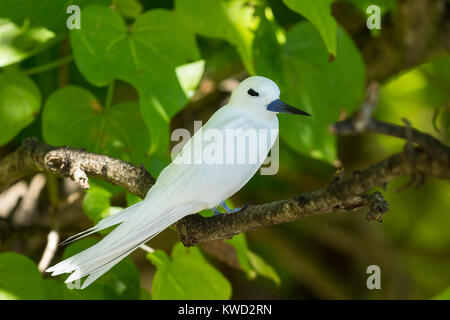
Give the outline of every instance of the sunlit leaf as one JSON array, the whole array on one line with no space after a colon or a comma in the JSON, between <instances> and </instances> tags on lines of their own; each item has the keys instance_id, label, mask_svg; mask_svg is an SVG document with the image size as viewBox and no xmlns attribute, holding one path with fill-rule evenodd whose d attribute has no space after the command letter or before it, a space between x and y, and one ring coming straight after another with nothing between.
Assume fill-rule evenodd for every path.
<instances>
[{"instance_id":1,"label":"sunlit leaf","mask_svg":"<svg viewBox=\"0 0 450 320\"><path fill-rule=\"evenodd\" d=\"M132 26L127 26L118 13L104 6L90 6L83 10L81 29L71 31L70 36L76 64L88 81L95 85L102 86L108 84L115 78L124 80L137 87L140 97L140 105L143 118L150 132L151 143L150 152L165 151L168 145L168 126L170 119L188 102L188 97L183 87L192 88L187 84L181 85L175 70L178 67L199 60L199 55L195 40L194 33L184 26L179 17L172 12L165 10L150 10L139 16ZM194 69L201 75L203 68ZM199 75L192 78L198 83Z\"/></svg>"},{"instance_id":2,"label":"sunlit leaf","mask_svg":"<svg viewBox=\"0 0 450 320\"><path fill-rule=\"evenodd\" d=\"M42 122L44 139L50 144L59 146L66 145L77 148L84 148L91 152L102 153L138 164L142 162L148 149L149 140L146 128L141 116L138 104L134 102L122 102L105 109L90 92L83 88L75 86L67 86L54 92L47 101L44 108Z\"/></svg>"},{"instance_id":3,"label":"sunlit leaf","mask_svg":"<svg viewBox=\"0 0 450 320\"><path fill-rule=\"evenodd\" d=\"M72 5L76 5L84 11L84 6L91 4L99 4L110 5L112 0L69 0L47 1L25 0L2 0L0 3L0 16L8 18L20 25L22 25L25 21L29 21L31 26L37 26L44 27L55 32L63 33L68 31L66 21L72 13L67 13L67 8Z\"/></svg>"},{"instance_id":4,"label":"sunlit leaf","mask_svg":"<svg viewBox=\"0 0 450 320\"><path fill-rule=\"evenodd\" d=\"M179 80L180 84L184 91L186 96L190 98L194 95L195 91L199 84L202 76L205 64L205 60L201 60L195 62L180 66L176 68L176 73Z\"/></svg>"},{"instance_id":5,"label":"sunlit leaf","mask_svg":"<svg viewBox=\"0 0 450 320\"><path fill-rule=\"evenodd\" d=\"M92 186L86 193L83 199L83 203L82 204L83 210L86 214L94 223L97 223L103 218L101 214L110 208L110 201L111 193L103 188L96 186Z\"/></svg>"},{"instance_id":6,"label":"sunlit leaf","mask_svg":"<svg viewBox=\"0 0 450 320\"><path fill-rule=\"evenodd\" d=\"M259 256L253 252L252 251L248 251L248 257L250 264L255 271L262 276L266 277L274 281L276 285L280 285L281 281L276 271Z\"/></svg>"},{"instance_id":7,"label":"sunlit leaf","mask_svg":"<svg viewBox=\"0 0 450 320\"><path fill-rule=\"evenodd\" d=\"M0 67L2 67L19 62L45 49L52 43L55 38L55 34L47 29L39 27L30 27L27 25L20 27L6 19L0 19Z\"/></svg>"},{"instance_id":8,"label":"sunlit leaf","mask_svg":"<svg viewBox=\"0 0 450 320\"><path fill-rule=\"evenodd\" d=\"M250 279L254 279L257 275L255 271L250 265L250 263L248 257L248 248L245 236L245 234L241 234L233 236L233 238L228 240L223 240L233 246L236 251L237 256L240 266Z\"/></svg>"},{"instance_id":9,"label":"sunlit leaf","mask_svg":"<svg viewBox=\"0 0 450 320\"><path fill-rule=\"evenodd\" d=\"M334 18L331 14L331 4L336 0L283 0L288 7L302 15L312 23L318 30L324 42L329 53L336 57L337 49L337 24Z\"/></svg>"},{"instance_id":10,"label":"sunlit leaf","mask_svg":"<svg viewBox=\"0 0 450 320\"><path fill-rule=\"evenodd\" d=\"M450 287L440 293L431 299L436 300L450 300Z\"/></svg>"},{"instance_id":11,"label":"sunlit leaf","mask_svg":"<svg viewBox=\"0 0 450 320\"><path fill-rule=\"evenodd\" d=\"M235 236L231 239L225 241L233 246L236 251L237 256L239 263L241 267L250 279L253 279L257 277L257 275L271 279L276 285L280 285L280 279L276 271L266 262L259 256L253 252L249 250L246 239L245 234L240 234Z\"/></svg>"},{"instance_id":12,"label":"sunlit leaf","mask_svg":"<svg viewBox=\"0 0 450 320\"><path fill-rule=\"evenodd\" d=\"M253 60L253 45L254 31L258 24L258 18L253 15L254 10L249 4L249 0L177 0L175 5L176 11L182 19L190 25L191 29L203 36L219 38L224 39L236 46L239 53L249 73L254 74L255 72Z\"/></svg>"},{"instance_id":13,"label":"sunlit leaf","mask_svg":"<svg viewBox=\"0 0 450 320\"><path fill-rule=\"evenodd\" d=\"M3 145L17 135L20 131L31 123L39 112L41 103L41 96L38 88L31 79L19 72L15 71L3 71L0 75L0 145Z\"/></svg>"}]
</instances>

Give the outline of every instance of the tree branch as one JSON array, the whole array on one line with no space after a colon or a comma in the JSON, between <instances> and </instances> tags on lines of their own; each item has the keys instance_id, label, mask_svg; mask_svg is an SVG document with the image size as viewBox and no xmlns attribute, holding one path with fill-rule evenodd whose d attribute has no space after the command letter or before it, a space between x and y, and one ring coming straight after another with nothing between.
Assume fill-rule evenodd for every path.
<instances>
[{"instance_id":1,"label":"tree branch","mask_svg":"<svg viewBox=\"0 0 450 320\"><path fill-rule=\"evenodd\" d=\"M200 242L230 238L234 235L258 228L266 226L288 222L314 215L327 213L335 211L353 211L364 208L369 208L367 215L369 219L381 220L381 216L386 210L386 203L379 199L380 194L368 196L363 194L375 187L384 187L389 182L398 177L411 174L408 157L402 153L394 155L383 161L360 171L356 171L340 180L332 182L329 186L300 196L296 196L290 199L260 205L252 206L238 213L205 218L198 215L192 215L184 218L177 223L177 230L181 240L186 246L191 246ZM417 159L416 170L427 175L439 178L450 179L450 166L444 166L430 155L416 148L416 155Z\"/></svg>"},{"instance_id":2,"label":"tree branch","mask_svg":"<svg viewBox=\"0 0 450 320\"><path fill-rule=\"evenodd\" d=\"M367 101L360 110L348 119L330 126L330 130L337 134L354 134L366 131L380 133L405 139L411 147L409 152L398 153L380 162L360 171L356 171L344 177L340 174L325 188L284 200L265 204L248 206L238 213L228 214L206 218L199 215L190 215L177 222L175 226L180 239L185 246L192 246L202 242L230 238L234 235L258 228L292 221L314 215L340 211L352 211L366 209L366 219L381 221L383 213L388 212L387 203L379 192L368 195L367 192L376 187L385 188L388 183L398 177L418 174L443 179L450 179L450 148L431 136L414 129L408 125L404 127L375 120L370 117L376 105L377 85L371 85ZM0 190L21 178L39 171L51 172L62 177L71 177L84 189L88 188L87 175L124 187L143 198L154 183L154 178L141 166L136 167L126 162L106 156L66 147L58 148L41 143L34 139L28 139L13 153L0 160ZM412 148L412 143L419 145Z\"/></svg>"},{"instance_id":3,"label":"tree branch","mask_svg":"<svg viewBox=\"0 0 450 320\"><path fill-rule=\"evenodd\" d=\"M89 185L87 176L104 180L115 185L121 186L127 189L131 192L141 197L145 196L148 189L154 184L155 180L145 169L142 165L136 167L127 162L104 155L90 153L80 149L74 149L67 147L55 147L39 142L36 139L33 138L24 140L23 144L14 152L0 159L0 191L14 182L37 172L49 172L57 175L61 177L69 177L73 180L84 190L88 189Z\"/></svg>"}]
</instances>

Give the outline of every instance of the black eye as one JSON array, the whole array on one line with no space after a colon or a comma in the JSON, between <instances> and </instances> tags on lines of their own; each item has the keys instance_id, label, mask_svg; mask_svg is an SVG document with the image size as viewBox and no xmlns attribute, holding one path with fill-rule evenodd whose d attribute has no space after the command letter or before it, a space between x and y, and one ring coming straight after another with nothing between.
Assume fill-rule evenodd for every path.
<instances>
[{"instance_id":1,"label":"black eye","mask_svg":"<svg viewBox=\"0 0 450 320\"><path fill-rule=\"evenodd\" d=\"M259 93L252 89L249 89L247 93L251 96L259 96Z\"/></svg>"}]
</instances>

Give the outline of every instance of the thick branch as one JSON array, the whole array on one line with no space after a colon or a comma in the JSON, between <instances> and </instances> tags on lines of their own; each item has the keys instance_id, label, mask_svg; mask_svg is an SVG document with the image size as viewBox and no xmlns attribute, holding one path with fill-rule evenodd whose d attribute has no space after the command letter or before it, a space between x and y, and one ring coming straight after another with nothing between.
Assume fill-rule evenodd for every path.
<instances>
[{"instance_id":1,"label":"thick branch","mask_svg":"<svg viewBox=\"0 0 450 320\"><path fill-rule=\"evenodd\" d=\"M83 189L89 189L89 184L86 175L104 180L108 182L125 188L143 198L147 191L154 183L154 178L147 172L143 166L134 166L127 162L107 156L87 152L83 150L64 147L53 147L39 142L35 139L26 139L20 147L14 152L0 159L0 191L17 180L38 172L50 172L62 177L70 177Z\"/></svg>"},{"instance_id":2,"label":"thick branch","mask_svg":"<svg viewBox=\"0 0 450 320\"><path fill-rule=\"evenodd\" d=\"M402 127L380 122L367 118L363 129L370 130L409 139L421 147L412 149L414 156L414 166L411 166L411 157L409 153L396 154L381 162L360 171L356 171L345 177L336 177L327 187L289 199L260 205L250 206L238 213L206 218L199 215L190 215L179 221L175 226L181 240L185 246L192 246L201 242L230 238L234 235L261 227L288 222L314 215L338 211L353 211L366 208L368 219L380 221L383 213L387 211L387 204L379 192L369 195L365 193L376 187L385 187L387 183L400 176L420 174L443 179L450 179L450 149L432 137L407 127ZM143 197L154 183L154 179L142 166L136 167L124 161L67 147L57 148L29 139L16 151L0 160L0 189L25 176L40 171L52 172L62 177L77 178L74 168L80 169L86 174L126 188L131 192ZM336 124L332 128L339 133L351 132L352 124L359 115L355 115L352 119ZM82 187L85 180L81 173L82 181L77 181Z\"/></svg>"},{"instance_id":3,"label":"thick branch","mask_svg":"<svg viewBox=\"0 0 450 320\"><path fill-rule=\"evenodd\" d=\"M398 177L412 174L409 164L409 160L405 154L401 153L392 156L379 163L360 171L356 171L340 180L331 183L328 187L286 200L260 205L252 206L236 214L231 214L206 218L196 215L186 217L177 223L177 230L182 241L187 246L191 246L201 242L229 238L234 235L261 227L288 222L314 215L327 213L335 211L352 211L373 205L370 201L370 197L360 196L375 187L383 187L389 182ZM450 166L444 166L434 158L425 152L416 149L416 170L427 175L439 178L450 178Z\"/></svg>"}]
</instances>

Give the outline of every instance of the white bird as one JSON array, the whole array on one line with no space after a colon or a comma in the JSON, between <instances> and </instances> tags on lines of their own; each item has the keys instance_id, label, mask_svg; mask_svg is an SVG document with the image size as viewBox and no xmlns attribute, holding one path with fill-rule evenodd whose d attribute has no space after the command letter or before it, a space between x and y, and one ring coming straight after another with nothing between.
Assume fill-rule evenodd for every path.
<instances>
[{"instance_id":1,"label":"white bird","mask_svg":"<svg viewBox=\"0 0 450 320\"><path fill-rule=\"evenodd\" d=\"M221 133L225 136L238 130L264 130L278 134L278 120L276 114L279 112L303 115L310 115L305 112L290 106L279 100L280 90L272 80L257 75L243 80L232 94L228 104L217 111L202 128L186 144L171 164L162 171L155 183L142 201L100 221L97 225L66 240L73 241L115 225L119 225L98 243L87 249L47 269L54 276L65 273L73 273L67 278L66 283L88 276L81 288L85 288L136 249L168 227L184 217L206 209L216 209L221 203L228 213L230 211L224 201L241 189L257 171L264 161L274 142L273 139L265 145L253 140L242 149L233 149L239 153L245 153L251 156L253 144L258 143L258 155L255 161L227 161L219 158L226 157L231 148L222 149L225 153L219 152L219 144L225 141L205 140L202 135L209 130ZM218 152L209 153L210 160L206 161L204 151L214 149ZM192 161L179 161L184 156Z\"/></svg>"}]
</instances>

